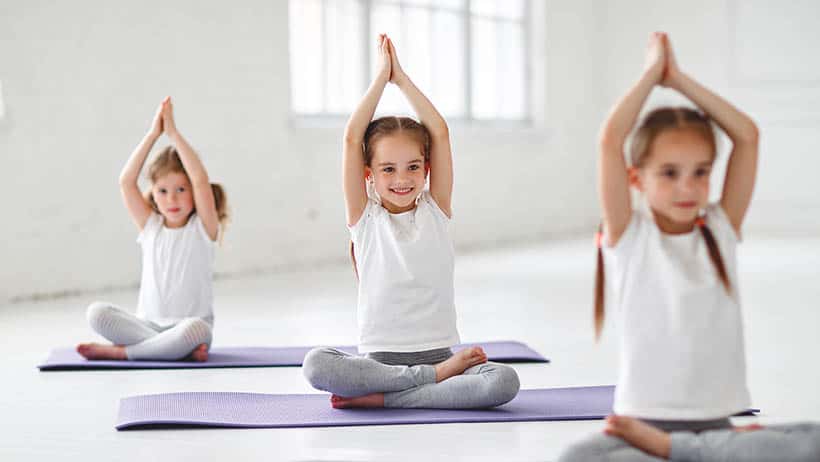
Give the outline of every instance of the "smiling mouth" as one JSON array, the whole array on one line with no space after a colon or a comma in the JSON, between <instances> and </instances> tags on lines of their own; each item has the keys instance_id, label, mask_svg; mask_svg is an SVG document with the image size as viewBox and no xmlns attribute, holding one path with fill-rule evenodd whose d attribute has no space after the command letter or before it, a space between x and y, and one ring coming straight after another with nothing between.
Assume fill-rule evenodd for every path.
<instances>
[{"instance_id":1,"label":"smiling mouth","mask_svg":"<svg viewBox=\"0 0 820 462\"><path fill-rule=\"evenodd\" d=\"M390 188L389 190L393 193L399 195L406 195L412 192L415 189L412 187L408 187L406 188Z\"/></svg>"}]
</instances>

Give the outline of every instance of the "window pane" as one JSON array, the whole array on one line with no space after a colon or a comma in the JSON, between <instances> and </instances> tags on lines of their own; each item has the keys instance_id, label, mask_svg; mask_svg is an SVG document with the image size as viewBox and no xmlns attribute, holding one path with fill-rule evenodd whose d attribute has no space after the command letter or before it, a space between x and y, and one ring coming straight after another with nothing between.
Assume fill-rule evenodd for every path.
<instances>
[{"instance_id":1,"label":"window pane","mask_svg":"<svg viewBox=\"0 0 820 462\"><path fill-rule=\"evenodd\" d=\"M322 15L322 0L290 0L289 5L289 19L291 103L294 112L301 113L317 114L323 112L322 80L323 44Z\"/></svg>"},{"instance_id":2,"label":"window pane","mask_svg":"<svg viewBox=\"0 0 820 462\"><path fill-rule=\"evenodd\" d=\"M332 113L346 113L351 111L360 97L364 89L362 83L365 76L363 67L365 50L362 41L361 19L363 12L363 5L358 1L325 1L325 50L327 50L326 66L323 70L324 74L325 96L325 111Z\"/></svg>"},{"instance_id":3,"label":"window pane","mask_svg":"<svg viewBox=\"0 0 820 462\"><path fill-rule=\"evenodd\" d=\"M453 117L466 117L465 96L466 75L464 31L464 22L459 14L442 11L433 14L433 44L431 49L433 77L432 82L432 90L429 95L436 107L444 116Z\"/></svg>"},{"instance_id":4,"label":"window pane","mask_svg":"<svg viewBox=\"0 0 820 462\"><path fill-rule=\"evenodd\" d=\"M526 119L526 103L524 99L527 93L526 88L527 82L525 76L525 40L523 28L519 24L506 22L497 24L499 35L499 48L497 72L499 76L497 89L499 96L499 111L496 116L505 119Z\"/></svg>"},{"instance_id":5,"label":"window pane","mask_svg":"<svg viewBox=\"0 0 820 462\"><path fill-rule=\"evenodd\" d=\"M526 119L526 103L525 98L527 93L524 28L522 24L475 17L471 20L473 30L472 51L471 49L473 87L470 92L474 119Z\"/></svg>"},{"instance_id":6,"label":"window pane","mask_svg":"<svg viewBox=\"0 0 820 462\"><path fill-rule=\"evenodd\" d=\"M471 22L472 26L472 44L471 57L472 67L471 71L473 85L471 90L472 116L478 119L489 119L497 116L497 71L497 32L495 23L491 20L473 18Z\"/></svg>"},{"instance_id":7,"label":"window pane","mask_svg":"<svg viewBox=\"0 0 820 462\"><path fill-rule=\"evenodd\" d=\"M472 14L486 17L490 17L512 19L523 19L525 10L525 0L472 0L470 9Z\"/></svg>"}]
</instances>

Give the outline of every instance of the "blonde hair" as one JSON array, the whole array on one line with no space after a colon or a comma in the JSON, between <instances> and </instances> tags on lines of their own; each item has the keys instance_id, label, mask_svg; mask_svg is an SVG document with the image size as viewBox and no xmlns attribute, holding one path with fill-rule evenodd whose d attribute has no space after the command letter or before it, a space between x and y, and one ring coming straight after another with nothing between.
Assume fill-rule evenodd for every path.
<instances>
[{"instance_id":1,"label":"blonde hair","mask_svg":"<svg viewBox=\"0 0 820 462\"><path fill-rule=\"evenodd\" d=\"M175 147L171 146L167 146L159 153L149 166L148 171L148 178L153 183L163 176L170 173L181 173L188 177L183 164ZM217 183L210 183L213 194L219 223L223 228L229 221L230 215L227 203L227 198L223 187ZM153 197L153 192L149 190L145 196L154 211L159 213L158 207Z\"/></svg>"},{"instance_id":2,"label":"blonde hair","mask_svg":"<svg viewBox=\"0 0 820 462\"><path fill-rule=\"evenodd\" d=\"M642 168L651 154L650 150L655 140L661 133L671 130L690 130L698 134L711 146L714 160L717 150L715 132L709 117L699 111L683 107L663 107L654 110L646 116L632 138L629 161L632 167ZM602 249L602 230L599 226L597 241L597 249L596 270L594 294L594 324L596 340L600 338L605 316L604 310L605 282L604 263ZM708 249L710 259L717 272L718 276L727 292L732 289L722 256L713 234L702 218L698 218L696 223L701 232Z\"/></svg>"}]
</instances>

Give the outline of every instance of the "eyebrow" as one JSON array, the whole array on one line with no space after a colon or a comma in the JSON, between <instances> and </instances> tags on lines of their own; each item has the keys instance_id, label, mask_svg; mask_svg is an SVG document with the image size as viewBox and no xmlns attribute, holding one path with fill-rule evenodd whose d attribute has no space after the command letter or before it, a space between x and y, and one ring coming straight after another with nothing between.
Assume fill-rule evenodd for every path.
<instances>
[{"instance_id":1,"label":"eyebrow","mask_svg":"<svg viewBox=\"0 0 820 462\"><path fill-rule=\"evenodd\" d=\"M383 163L379 163L378 166L392 166L397 164L394 162L381 162ZM418 159L408 162L408 164L413 164L422 163L423 161L423 159Z\"/></svg>"},{"instance_id":2,"label":"eyebrow","mask_svg":"<svg viewBox=\"0 0 820 462\"><path fill-rule=\"evenodd\" d=\"M662 169L667 168L676 168L680 166L680 164L668 163L662 165L658 167ZM703 166L711 167L713 163L710 161L705 161L697 164L698 167L705 167Z\"/></svg>"}]
</instances>

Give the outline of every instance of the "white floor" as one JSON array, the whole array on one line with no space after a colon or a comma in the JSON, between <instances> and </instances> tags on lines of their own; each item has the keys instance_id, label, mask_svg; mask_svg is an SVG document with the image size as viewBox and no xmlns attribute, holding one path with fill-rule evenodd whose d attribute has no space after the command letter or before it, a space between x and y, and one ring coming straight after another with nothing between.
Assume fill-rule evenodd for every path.
<instances>
[{"instance_id":1,"label":"white floor","mask_svg":"<svg viewBox=\"0 0 820 462\"><path fill-rule=\"evenodd\" d=\"M216 430L161 430L117 432L114 427L119 397L137 394L182 391L237 391L279 393L312 392L297 368L138 371L38 372L35 366L51 348L93 338L84 320L84 307L97 296L0 306L0 342L4 356L0 394L0 460L220 460L375 461L392 460L553 461L568 442L600 429L601 422L493 423L302 429ZM602 344L592 342L591 309L593 254L590 240L560 242L460 256L457 261L457 299L462 340L521 339L552 359L553 363L517 365L523 388L613 384L616 372L616 352L610 325ZM764 423L820 419L820 368L818 364L820 317L820 240L778 240L753 238L741 248L741 280L745 314L750 383L754 405L764 410L757 421ZM355 281L348 265L330 268L216 283L217 315L216 345L290 345L355 343ZM105 294L101 298L133 308L136 292Z\"/></svg>"}]
</instances>

